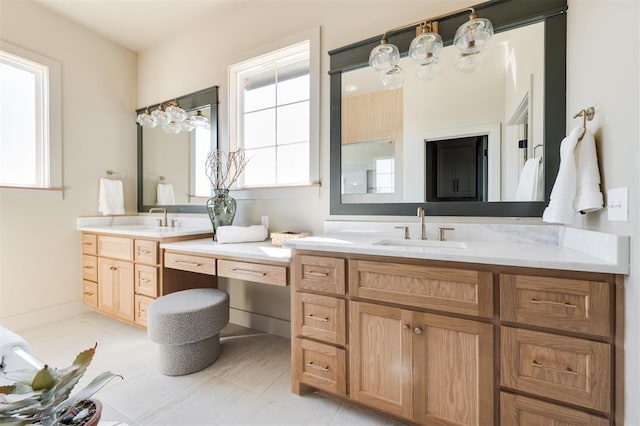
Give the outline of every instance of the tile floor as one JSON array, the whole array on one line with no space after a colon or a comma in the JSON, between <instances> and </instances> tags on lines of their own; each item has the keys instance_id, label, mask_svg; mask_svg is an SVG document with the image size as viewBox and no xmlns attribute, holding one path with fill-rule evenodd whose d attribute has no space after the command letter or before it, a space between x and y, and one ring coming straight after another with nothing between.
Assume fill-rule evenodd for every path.
<instances>
[{"instance_id":1,"label":"tile floor","mask_svg":"<svg viewBox=\"0 0 640 426\"><path fill-rule=\"evenodd\" d=\"M129 326L96 313L90 312L44 326L19 331L21 335L28 341L35 356L55 367L64 367L70 364L77 353L98 343L96 355L80 385L106 370L123 375L124 380L115 379L95 395L104 405L102 420L106 422L121 422L132 425L319 425L399 425L392 420L314 393L300 397L290 392L290 341L280 337L261 333L231 324L223 330L221 355L212 366L191 375L175 377L162 376L156 369L156 345L147 338L145 331Z\"/></svg>"}]
</instances>

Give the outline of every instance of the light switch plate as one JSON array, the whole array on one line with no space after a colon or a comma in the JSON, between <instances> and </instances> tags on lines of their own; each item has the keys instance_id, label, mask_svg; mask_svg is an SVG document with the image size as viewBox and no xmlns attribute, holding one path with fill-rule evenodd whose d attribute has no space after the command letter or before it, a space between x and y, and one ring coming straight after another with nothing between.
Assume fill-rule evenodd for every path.
<instances>
[{"instance_id":1,"label":"light switch plate","mask_svg":"<svg viewBox=\"0 0 640 426\"><path fill-rule=\"evenodd\" d=\"M608 221L617 221L628 222L628 187L622 187L620 188L607 189L607 201Z\"/></svg>"}]
</instances>

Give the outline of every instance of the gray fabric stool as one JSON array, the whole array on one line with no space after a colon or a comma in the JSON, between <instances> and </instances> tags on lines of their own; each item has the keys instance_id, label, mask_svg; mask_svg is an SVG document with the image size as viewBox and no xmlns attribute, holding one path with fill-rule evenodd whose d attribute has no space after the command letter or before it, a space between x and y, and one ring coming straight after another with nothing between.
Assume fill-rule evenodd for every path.
<instances>
[{"instance_id":1,"label":"gray fabric stool","mask_svg":"<svg viewBox=\"0 0 640 426\"><path fill-rule=\"evenodd\" d=\"M152 302L148 308L148 325L147 332L150 339L160 345L160 370L163 374L173 376L189 374L205 368L214 362L220 354L219 331L228 324L229 316L229 295L223 290L204 288L176 292L161 297Z\"/></svg>"}]
</instances>

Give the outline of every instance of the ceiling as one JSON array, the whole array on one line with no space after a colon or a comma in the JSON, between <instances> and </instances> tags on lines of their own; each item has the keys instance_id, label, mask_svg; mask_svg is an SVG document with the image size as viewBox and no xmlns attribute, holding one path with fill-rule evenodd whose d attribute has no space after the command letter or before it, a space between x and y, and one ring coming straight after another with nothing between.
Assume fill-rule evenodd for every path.
<instances>
[{"instance_id":1,"label":"ceiling","mask_svg":"<svg viewBox=\"0 0 640 426\"><path fill-rule=\"evenodd\" d=\"M193 25L195 22L218 17L248 0L33 0L41 5L63 16L136 52L141 52L171 37L173 28L182 28Z\"/></svg>"}]
</instances>

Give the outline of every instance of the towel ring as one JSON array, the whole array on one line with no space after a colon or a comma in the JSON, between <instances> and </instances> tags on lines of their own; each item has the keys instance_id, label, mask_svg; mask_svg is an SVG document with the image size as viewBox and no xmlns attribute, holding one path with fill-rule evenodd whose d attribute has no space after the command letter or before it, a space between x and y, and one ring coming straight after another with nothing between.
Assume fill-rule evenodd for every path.
<instances>
[{"instance_id":1,"label":"towel ring","mask_svg":"<svg viewBox=\"0 0 640 426\"><path fill-rule=\"evenodd\" d=\"M595 110L594 107L590 107L586 109L583 109L573 116L574 119L581 116L583 117L583 130L579 138L578 137L578 141L582 140L585 134L587 129L586 124L587 120L589 121L593 120L595 114Z\"/></svg>"},{"instance_id":2,"label":"towel ring","mask_svg":"<svg viewBox=\"0 0 640 426\"><path fill-rule=\"evenodd\" d=\"M157 183L160 184L164 183L166 178L163 176L159 176L157 180Z\"/></svg>"},{"instance_id":3,"label":"towel ring","mask_svg":"<svg viewBox=\"0 0 640 426\"><path fill-rule=\"evenodd\" d=\"M543 148L543 145L541 144L537 144L539 145L535 145L533 149L533 154L535 157L536 153L536 149L541 148Z\"/></svg>"}]
</instances>

